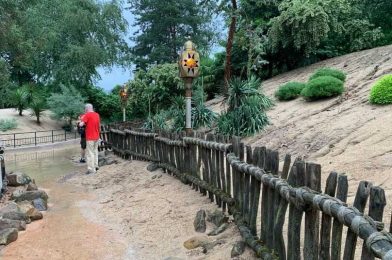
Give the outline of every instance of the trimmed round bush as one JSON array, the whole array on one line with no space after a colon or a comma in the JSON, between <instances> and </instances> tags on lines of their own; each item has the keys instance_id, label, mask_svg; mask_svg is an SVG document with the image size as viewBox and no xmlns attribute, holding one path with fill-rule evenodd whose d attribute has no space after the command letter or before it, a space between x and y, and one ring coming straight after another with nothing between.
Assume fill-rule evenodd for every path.
<instances>
[{"instance_id":1,"label":"trimmed round bush","mask_svg":"<svg viewBox=\"0 0 392 260\"><path fill-rule=\"evenodd\" d=\"M305 99L310 100L315 100L327 98L339 95L343 93L344 89L344 83L340 80L336 78L329 76L321 76L323 77L318 77L310 81L302 91L301 94Z\"/></svg>"},{"instance_id":2,"label":"trimmed round bush","mask_svg":"<svg viewBox=\"0 0 392 260\"><path fill-rule=\"evenodd\" d=\"M306 85L305 83L295 82L289 82L279 87L279 88L275 93L275 97L279 99L277 100L285 101L292 100L296 98L300 95L302 90L304 89Z\"/></svg>"},{"instance_id":3,"label":"trimmed round bush","mask_svg":"<svg viewBox=\"0 0 392 260\"><path fill-rule=\"evenodd\" d=\"M392 104L392 74L384 76L382 78L378 80L372 88L371 91L369 99L371 104L378 104L382 105L387 104Z\"/></svg>"},{"instance_id":4,"label":"trimmed round bush","mask_svg":"<svg viewBox=\"0 0 392 260\"><path fill-rule=\"evenodd\" d=\"M343 72L339 70L331 68L329 68L325 67L327 68L322 68L317 70L309 79L310 81L319 77L328 76L330 76L338 79L343 82L345 82L346 76L347 75Z\"/></svg>"}]
</instances>

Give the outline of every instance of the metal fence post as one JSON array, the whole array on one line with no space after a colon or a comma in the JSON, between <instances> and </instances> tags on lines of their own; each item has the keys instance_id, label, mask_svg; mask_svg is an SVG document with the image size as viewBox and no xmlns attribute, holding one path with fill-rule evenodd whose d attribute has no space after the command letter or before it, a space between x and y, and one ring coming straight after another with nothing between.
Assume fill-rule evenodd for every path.
<instances>
[{"instance_id":1,"label":"metal fence post","mask_svg":"<svg viewBox=\"0 0 392 260\"><path fill-rule=\"evenodd\" d=\"M66 135L67 133L66 129L65 131L64 129L65 133L65 142L67 139Z\"/></svg>"},{"instance_id":2,"label":"metal fence post","mask_svg":"<svg viewBox=\"0 0 392 260\"><path fill-rule=\"evenodd\" d=\"M54 130L52 130L52 143L54 143Z\"/></svg>"},{"instance_id":3,"label":"metal fence post","mask_svg":"<svg viewBox=\"0 0 392 260\"><path fill-rule=\"evenodd\" d=\"M34 132L35 146L37 146L37 132Z\"/></svg>"},{"instance_id":4,"label":"metal fence post","mask_svg":"<svg viewBox=\"0 0 392 260\"><path fill-rule=\"evenodd\" d=\"M16 135L15 137L16 134L14 132L14 149L16 146Z\"/></svg>"}]
</instances>

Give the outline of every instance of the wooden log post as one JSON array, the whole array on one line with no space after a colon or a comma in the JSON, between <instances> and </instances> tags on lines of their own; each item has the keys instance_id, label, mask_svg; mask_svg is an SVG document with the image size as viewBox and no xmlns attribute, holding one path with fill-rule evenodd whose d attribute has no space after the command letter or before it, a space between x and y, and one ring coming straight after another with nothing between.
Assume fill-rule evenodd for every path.
<instances>
[{"instance_id":1,"label":"wooden log post","mask_svg":"<svg viewBox=\"0 0 392 260\"><path fill-rule=\"evenodd\" d=\"M287 255L287 259L294 260L301 259L301 227L302 223L303 211L302 205L298 205L290 204L289 209L288 237ZM301 187L305 185L305 174L306 172L305 167L305 163L302 161L297 161L295 165L296 167L296 176L294 173L294 177L296 181L295 185L292 187ZM295 196L295 194L292 195Z\"/></svg>"},{"instance_id":2,"label":"wooden log post","mask_svg":"<svg viewBox=\"0 0 392 260\"><path fill-rule=\"evenodd\" d=\"M281 199L277 208L276 212L276 216L274 226L274 249L278 255L280 260L286 260L286 249L283 234L283 227L288 206L288 201ZM287 179L288 185L294 185L296 176L297 175L295 163L294 164L290 171L290 173L288 176L288 172L290 168L291 157L290 155L286 155L284 164L283 169L286 169L282 173L282 179ZM286 170L288 171L286 175Z\"/></svg>"},{"instance_id":3,"label":"wooden log post","mask_svg":"<svg viewBox=\"0 0 392 260\"><path fill-rule=\"evenodd\" d=\"M227 194L233 195L231 196L234 197L234 196L232 193L232 184L233 186L232 175L231 166L227 158L228 151L226 151L224 155L226 164L225 166L226 190ZM226 144L227 143L229 143L229 141L228 137L225 137Z\"/></svg>"},{"instance_id":4,"label":"wooden log post","mask_svg":"<svg viewBox=\"0 0 392 260\"><path fill-rule=\"evenodd\" d=\"M369 215L373 220L382 222L383 214L386 203L385 193L383 189L379 187L371 187L370 191L369 208ZM367 248L365 242L362 249L362 253L361 260L372 260L376 258L371 254Z\"/></svg>"},{"instance_id":5,"label":"wooden log post","mask_svg":"<svg viewBox=\"0 0 392 260\"><path fill-rule=\"evenodd\" d=\"M209 166L208 184L213 185L215 184L215 153L212 149L208 149L207 147L207 158ZM212 134L207 134L206 139L208 141L214 141L214 135ZM214 194L210 193L209 196L212 203L214 200Z\"/></svg>"},{"instance_id":6,"label":"wooden log post","mask_svg":"<svg viewBox=\"0 0 392 260\"><path fill-rule=\"evenodd\" d=\"M353 206L363 213L365 208L372 184L369 182L365 181L361 181L358 187ZM357 241L357 236L353 231L349 230L348 229L346 240L344 253L343 258L345 260L353 260L355 256L356 247Z\"/></svg>"},{"instance_id":7,"label":"wooden log post","mask_svg":"<svg viewBox=\"0 0 392 260\"><path fill-rule=\"evenodd\" d=\"M337 260L341 259L342 239L343 224L339 222L339 220L334 218L333 223L332 233L331 254L331 260ZM347 202L348 184L347 176L345 175L340 175L338 176L337 185L337 191L336 198L342 201L343 202Z\"/></svg>"},{"instance_id":8,"label":"wooden log post","mask_svg":"<svg viewBox=\"0 0 392 260\"><path fill-rule=\"evenodd\" d=\"M244 187L243 198L244 204L243 215L245 222L250 226L251 219L250 209L250 205L252 205L252 201L254 198L253 191L250 189L251 185L251 176L248 174L244 174L244 178L243 189ZM249 144L245 147L246 149L246 162L249 164L253 164L253 159L252 148Z\"/></svg>"},{"instance_id":9,"label":"wooden log post","mask_svg":"<svg viewBox=\"0 0 392 260\"><path fill-rule=\"evenodd\" d=\"M232 169L233 179L233 189L234 197L236 204L237 207L240 212L242 212L242 203L240 195L241 195L241 187L240 189L241 183L241 173L235 169ZM241 159L241 155L243 158L243 145L239 137L233 137L232 139L233 151L235 155Z\"/></svg>"},{"instance_id":10,"label":"wooden log post","mask_svg":"<svg viewBox=\"0 0 392 260\"><path fill-rule=\"evenodd\" d=\"M250 219L249 226L252 233L255 237L257 234L257 222L258 208L260 197L261 185L261 181L255 178L252 178L251 186L251 190L253 194L253 198L251 198L250 209ZM256 166L263 168L264 164L264 161L262 161L261 149L260 147L256 147L253 152L253 156L252 163Z\"/></svg>"},{"instance_id":11,"label":"wooden log post","mask_svg":"<svg viewBox=\"0 0 392 260\"><path fill-rule=\"evenodd\" d=\"M221 187L224 192L227 193L226 175L225 170L225 152L223 151L219 151L219 177L221 181ZM218 141L221 143L225 143L225 139L224 136L220 135L218 137ZM227 204L223 202L222 204L222 208L225 213L227 206Z\"/></svg>"},{"instance_id":12,"label":"wooden log post","mask_svg":"<svg viewBox=\"0 0 392 260\"><path fill-rule=\"evenodd\" d=\"M266 244L267 235L268 217L269 212L267 211L269 210L268 203L269 202L268 197L268 185L264 183L262 185L261 207L261 216L260 239ZM260 167L265 170L266 168L267 155L267 151L265 147L261 147L260 150Z\"/></svg>"},{"instance_id":13,"label":"wooden log post","mask_svg":"<svg viewBox=\"0 0 392 260\"><path fill-rule=\"evenodd\" d=\"M327 214L323 213L322 216L322 221L320 236L320 248L319 259L322 260L329 260L330 258L331 233L332 221L332 217ZM325 194L330 195L328 196L334 197L336 192L337 183L338 175L336 172L331 172L326 181Z\"/></svg>"},{"instance_id":14,"label":"wooden log post","mask_svg":"<svg viewBox=\"0 0 392 260\"><path fill-rule=\"evenodd\" d=\"M319 252L319 232L320 216L320 212L316 209L310 209L305 212L305 230L304 253L304 258L311 260L317 260ZM321 167L319 164L307 163L306 166L306 186L315 191L321 193Z\"/></svg>"}]
</instances>

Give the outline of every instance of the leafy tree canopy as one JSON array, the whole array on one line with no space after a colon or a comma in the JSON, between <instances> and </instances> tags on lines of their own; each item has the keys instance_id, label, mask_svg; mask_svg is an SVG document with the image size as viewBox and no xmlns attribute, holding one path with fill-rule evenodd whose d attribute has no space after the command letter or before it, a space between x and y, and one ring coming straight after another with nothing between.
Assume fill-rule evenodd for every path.
<instances>
[{"instance_id":1,"label":"leafy tree canopy","mask_svg":"<svg viewBox=\"0 0 392 260\"><path fill-rule=\"evenodd\" d=\"M154 64L173 63L178 60L178 54L188 36L198 45L198 50L207 55L215 38L215 34L211 28L211 23L212 14L209 5L202 5L200 0L184 0L180 1L176 0L159 1L151 0L130 0L131 10L137 19L134 25L138 27L138 30L131 39L135 42L132 52L134 62L138 68L146 69L150 65Z\"/></svg>"}]
</instances>

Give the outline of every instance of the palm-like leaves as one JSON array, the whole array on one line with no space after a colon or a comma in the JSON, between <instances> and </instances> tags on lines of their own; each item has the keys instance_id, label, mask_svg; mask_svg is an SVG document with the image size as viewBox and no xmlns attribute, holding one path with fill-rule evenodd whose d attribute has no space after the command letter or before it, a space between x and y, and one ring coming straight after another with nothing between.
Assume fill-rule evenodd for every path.
<instances>
[{"instance_id":1,"label":"palm-like leaves","mask_svg":"<svg viewBox=\"0 0 392 260\"><path fill-rule=\"evenodd\" d=\"M19 88L14 92L13 92L10 98L10 105L11 105L18 111L20 116L22 116L23 111L27 106L27 100L29 95L28 91L24 88Z\"/></svg>"},{"instance_id":2,"label":"palm-like leaves","mask_svg":"<svg viewBox=\"0 0 392 260\"><path fill-rule=\"evenodd\" d=\"M265 111L270 108L273 104L270 98L261 93L258 89L262 83L259 80L252 76L249 80L234 79L229 86L229 95L227 99L228 109L219 119L218 124L218 132L230 135L246 136L254 134L261 131L269 122Z\"/></svg>"},{"instance_id":3,"label":"palm-like leaves","mask_svg":"<svg viewBox=\"0 0 392 260\"><path fill-rule=\"evenodd\" d=\"M38 124L40 124L40 118L47 107L46 98L38 94L35 95L33 95L32 99L29 105L29 107L31 110L32 111L31 116L35 116Z\"/></svg>"}]
</instances>

